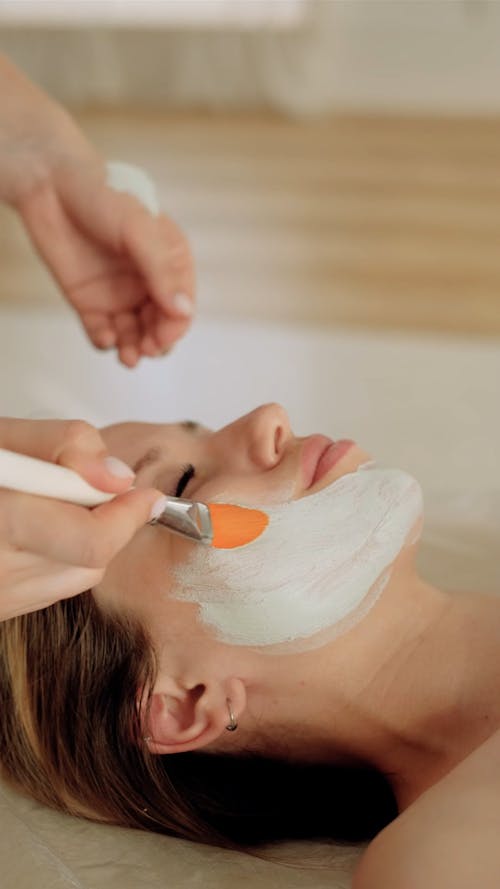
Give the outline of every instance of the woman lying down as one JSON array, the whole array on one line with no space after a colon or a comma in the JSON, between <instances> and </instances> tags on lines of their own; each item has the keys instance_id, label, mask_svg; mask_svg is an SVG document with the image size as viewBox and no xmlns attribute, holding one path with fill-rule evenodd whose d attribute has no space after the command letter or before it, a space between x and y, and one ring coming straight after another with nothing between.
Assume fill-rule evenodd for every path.
<instances>
[{"instance_id":1,"label":"woman lying down","mask_svg":"<svg viewBox=\"0 0 500 889\"><path fill-rule=\"evenodd\" d=\"M457 861L450 887L497 886L496 840L478 860L473 850L483 850L485 823L498 830L500 819L500 604L493 596L445 592L418 576L415 563L423 519L421 488L406 472L379 466L356 442L333 443L323 436L295 437L282 407L267 404L215 433L192 422L169 425L123 423L101 430L108 449L137 469L136 483L195 500L257 506L269 514L270 526L255 542L235 550L216 550L173 535L159 525L145 525L111 562L101 582L88 592L0 623L0 756L3 777L17 789L54 808L90 819L240 849L282 838L327 837L349 842L376 838L363 857L354 879L354 887L442 887Z\"/></svg>"}]
</instances>

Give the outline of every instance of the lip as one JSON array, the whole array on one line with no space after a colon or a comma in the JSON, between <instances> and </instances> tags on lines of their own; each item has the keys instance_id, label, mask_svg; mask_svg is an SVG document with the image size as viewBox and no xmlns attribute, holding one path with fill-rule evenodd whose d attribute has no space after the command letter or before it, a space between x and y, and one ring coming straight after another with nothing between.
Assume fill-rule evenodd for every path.
<instances>
[{"instance_id":1,"label":"lip","mask_svg":"<svg viewBox=\"0 0 500 889\"><path fill-rule=\"evenodd\" d=\"M309 437L304 445L301 460L304 484L306 491L323 478L347 452L356 442L346 439L335 441L326 436L317 434Z\"/></svg>"}]
</instances>

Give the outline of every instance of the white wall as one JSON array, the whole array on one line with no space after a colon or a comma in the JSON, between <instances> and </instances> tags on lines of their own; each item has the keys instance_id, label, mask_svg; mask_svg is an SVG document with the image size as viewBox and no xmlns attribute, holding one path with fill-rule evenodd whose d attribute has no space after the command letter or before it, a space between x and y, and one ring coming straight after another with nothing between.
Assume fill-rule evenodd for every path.
<instances>
[{"instance_id":1,"label":"white wall","mask_svg":"<svg viewBox=\"0 0 500 889\"><path fill-rule=\"evenodd\" d=\"M332 88L332 99L337 105L355 108L377 108L467 112L500 112L500 3L496 0L378 0L345 1L332 3L332 53L335 57L336 76Z\"/></svg>"},{"instance_id":2,"label":"white wall","mask_svg":"<svg viewBox=\"0 0 500 889\"><path fill-rule=\"evenodd\" d=\"M223 108L269 106L295 113L316 113L334 109L461 113L499 113L500 107L500 3L495 0L311 0L309 17L301 28L284 31L223 29L191 30L86 29L76 27L64 30L4 27L0 36L0 47L11 54L22 66L53 93L68 101L136 102Z\"/></svg>"},{"instance_id":3,"label":"white wall","mask_svg":"<svg viewBox=\"0 0 500 889\"><path fill-rule=\"evenodd\" d=\"M431 488L441 487L453 490L500 490L498 469L500 362L500 341L424 334L302 327L245 320L197 319L192 329L167 358L143 360L133 372L119 365L114 353L97 352L88 343L73 313L64 305L60 310L3 308L0 313L0 415L81 417L99 425L126 419L160 422L192 418L215 429L266 401L280 401L288 410L296 436L322 432L336 438L351 437L382 461L409 470Z\"/></svg>"}]
</instances>

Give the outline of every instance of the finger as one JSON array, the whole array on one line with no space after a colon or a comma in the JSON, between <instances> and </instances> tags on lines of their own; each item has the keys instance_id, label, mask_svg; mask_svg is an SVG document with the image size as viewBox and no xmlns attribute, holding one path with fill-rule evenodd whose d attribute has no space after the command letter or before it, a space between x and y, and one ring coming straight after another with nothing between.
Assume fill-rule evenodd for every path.
<instances>
[{"instance_id":1,"label":"finger","mask_svg":"<svg viewBox=\"0 0 500 889\"><path fill-rule=\"evenodd\" d=\"M92 333L87 330L89 338L95 347L105 351L115 347L117 337L115 332L110 326L106 326Z\"/></svg>"},{"instance_id":2,"label":"finger","mask_svg":"<svg viewBox=\"0 0 500 889\"><path fill-rule=\"evenodd\" d=\"M44 596L48 605L61 600L67 599L82 593L98 584L102 579L104 573L103 569L93 569L69 566L48 560L44 560L45 564L41 566L41 570L37 577L41 580L40 596Z\"/></svg>"},{"instance_id":3,"label":"finger","mask_svg":"<svg viewBox=\"0 0 500 889\"><path fill-rule=\"evenodd\" d=\"M140 343L141 353L150 357L167 354L186 331L190 322L178 321L167 318L162 310L157 306L149 303L140 311L144 326L148 325L147 330Z\"/></svg>"},{"instance_id":4,"label":"finger","mask_svg":"<svg viewBox=\"0 0 500 889\"><path fill-rule=\"evenodd\" d=\"M155 357L162 354L162 346L158 341L156 335L156 331L159 319L164 315L161 308L150 300L143 308L141 314L142 318L144 335L140 345L142 353L151 357Z\"/></svg>"},{"instance_id":5,"label":"finger","mask_svg":"<svg viewBox=\"0 0 500 889\"><path fill-rule=\"evenodd\" d=\"M146 335L141 341L140 346L140 350L142 354L146 357L155 357L161 353L160 347L157 344L152 336Z\"/></svg>"},{"instance_id":6,"label":"finger","mask_svg":"<svg viewBox=\"0 0 500 889\"><path fill-rule=\"evenodd\" d=\"M187 240L175 224L165 216L153 217L143 208L138 206L125 217L123 227L123 240L125 250L135 262L143 275L152 298L173 318L185 320L192 317L194 310L194 280L193 261Z\"/></svg>"},{"instance_id":7,"label":"finger","mask_svg":"<svg viewBox=\"0 0 500 889\"><path fill-rule=\"evenodd\" d=\"M138 345L141 336L140 321L137 313L132 311L119 312L115 317L115 327L117 334L118 346L121 347L128 345Z\"/></svg>"},{"instance_id":8,"label":"finger","mask_svg":"<svg viewBox=\"0 0 500 889\"><path fill-rule=\"evenodd\" d=\"M117 338L117 333L111 323L109 315L103 312L87 312L80 315L81 321L88 336L92 343L99 349L107 349L111 348L116 344Z\"/></svg>"},{"instance_id":9,"label":"finger","mask_svg":"<svg viewBox=\"0 0 500 889\"><path fill-rule=\"evenodd\" d=\"M112 250L117 256L128 257L131 268L136 270L146 283L147 290L157 302L175 318L189 317L193 314L195 281L193 260L187 239L175 223L163 214L154 215L136 198L106 185L106 168L95 160L86 167L82 163L76 176L73 169L62 167L57 170L57 183L58 197L72 219L77 220L79 229L95 242ZM183 300L176 299L177 294L188 298Z\"/></svg>"},{"instance_id":10,"label":"finger","mask_svg":"<svg viewBox=\"0 0 500 889\"><path fill-rule=\"evenodd\" d=\"M39 603L35 608L47 607L59 601L78 595L95 586L101 581L104 573L103 569L92 569L69 566L48 560L42 560L37 577L37 581L40 585L37 592L37 599ZM40 600L45 600L45 604L40 604Z\"/></svg>"},{"instance_id":11,"label":"finger","mask_svg":"<svg viewBox=\"0 0 500 889\"><path fill-rule=\"evenodd\" d=\"M103 570L120 549L127 544L137 531L149 521L154 505L165 500L161 493L152 489L136 489L92 510L54 500L4 490L0 492L0 536L13 546L28 552L42 555L46 558L69 565L98 570Z\"/></svg>"},{"instance_id":12,"label":"finger","mask_svg":"<svg viewBox=\"0 0 500 889\"><path fill-rule=\"evenodd\" d=\"M134 312L122 312L116 316L115 322L118 335L117 347L120 361L129 368L135 367L139 361L140 355L141 324L139 314Z\"/></svg>"},{"instance_id":13,"label":"finger","mask_svg":"<svg viewBox=\"0 0 500 889\"><path fill-rule=\"evenodd\" d=\"M137 347L130 345L125 345L127 346L120 347L118 351L119 361L125 366L130 369L134 368L138 364L140 357L139 349Z\"/></svg>"},{"instance_id":14,"label":"finger","mask_svg":"<svg viewBox=\"0 0 500 889\"><path fill-rule=\"evenodd\" d=\"M110 317L114 317L118 313L124 311L134 311L138 303L143 302L145 291L144 281L134 270L129 267L131 263L122 261L116 268L110 267L110 255L101 258L99 270L84 275L81 270L82 262L80 261L80 271L77 282L74 275L71 281L67 281L64 288L72 304L80 314L80 306L85 305L87 311L98 313L105 313ZM90 260L86 265L91 266ZM97 244L95 250L99 252Z\"/></svg>"},{"instance_id":15,"label":"finger","mask_svg":"<svg viewBox=\"0 0 500 889\"><path fill-rule=\"evenodd\" d=\"M135 197L108 187L97 175L97 171L88 178L86 189L81 188L84 174L82 170L77 183L60 174L59 179L60 190L65 202L89 236L112 249L115 253L126 259L126 266L143 281L147 291L174 318L192 317L194 308L194 276L193 261L187 240L175 223L164 215L154 215Z\"/></svg>"},{"instance_id":16,"label":"finger","mask_svg":"<svg viewBox=\"0 0 500 889\"><path fill-rule=\"evenodd\" d=\"M120 493L129 489L134 477L134 472L121 461L108 455L104 441L96 428L87 422L80 420L27 420L7 418L0 418L0 446L14 451L68 467L83 477L93 486L106 491Z\"/></svg>"},{"instance_id":17,"label":"finger","mask_svg":"<svg viewBox=\"0 0 500 889\"><path fill-rule=\"evenodd\" d=\"M44 256L55 273L64 265L65 275L58 275L58 280L72 302L77 303L81 298L83 285L87 305L92 304L97 311L106 301L106 310L136 303L137 281L127 281L132 275L141 280L146 291L174 320L192 318L194 310L195 277L193 260L187 239L173 221L164 215L152 215L136 198L108 187L104 181L105 169L92 166L88 169L82 167L76 176L61 168L57 177L58 197L52 195L57 217L62 228L68 224L62 208L67 209L69 218L77 220L78 228L64 242L72 243L77 238L80 251L88 249L91 242L93 250L109 248L122 260L116 270L116 276L126 275L118 288L110 280L99 280L102 274L102 263L95 264L95 255L89 255L88 267L93 269L93 277L75 282L71 270L74 264L61 257Z\"/></svg>"},{"instance_id":18,"label":"finger","mask_svg":"<svg viewBox=\"0 0 500 889\"><path fill-rule=\"evenodd\" d=\"M30 613L51 606L56 602L82 593L98 584L102 578L104 572L100 570L68 566L41 556L19 551L9 553L4 551L2 555L2 563L3 575L12 578L7 588L2 590L0 610L0 620L9 619L18 615Z\"/></svg>"},{"instance_id":19,"label":"finger","mask_svg":"<svg viewBox=\"0 0 500 889\"><path fill-rule=\"evenodd\" d=\"M186 332L190 324L183 321L178 322L170 321L162 316L157 323L155 331L155 339L161 351L171 348Z\"/></svg>"},{"instance_id":20,"label":"finger","mask_svg":"<svg viewBox=\"0 0 500 889\"><path fill-rule=\"evenodd\" d=\"M140 308L140 316L142 333L142 337L140 343L140 349L142 354L148 357L153 357L159 354L160 348L156 341L153 333L155 324L159 313L159 309L150 299Z\"/></svg>"},{"instance_id":21,"label":"finger","mask_svg":"<svg viewBox=\"0 0 500 889\"><path fill-rule=\"evenodd\" d=\"M109 281L101 279L79 288L78 293L73 292L71 299L75 303L84 296L87 303L92 304L96 301L91 291L102 289L103 295L103 306L106 306L106 312L80 312L81 320L89 338L97 348L117 348L120 356L120 349L133 344L138 347L142 335L143 329L140 313L146 299L143 284L137 276L122 275ZM129 367L138 362L139 349L127 350L121 356ZM116 311L119 305L121 311Z\"/></svg>"}]
</instances>

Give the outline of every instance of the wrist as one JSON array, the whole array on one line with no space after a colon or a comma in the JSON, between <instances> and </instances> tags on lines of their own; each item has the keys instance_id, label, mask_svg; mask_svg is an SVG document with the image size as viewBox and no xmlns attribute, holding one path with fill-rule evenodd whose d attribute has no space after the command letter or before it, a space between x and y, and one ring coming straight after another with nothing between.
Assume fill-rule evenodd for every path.
<instances>
[{"instance_id":1,"label":"wrist","mask_svg":"<svg viewBox=\"0 0 500 889\"><path fill-rule=\"evenodd\" d=\"M29 205L32 199L44 189L50 190L59 195L64 183L68 183L74 177L81 179L105 179L105 162L91 144L86 142L82 134L76 133L78 138L67 138L58 140L56 135L33 147L30 153L24 153L25 163L16 187L11 190L9 204L22 215L25 207Z\"/></svg>"},{"instance_id":2,"label":"wrist","mask_svg":"<svg viewBox=\"0 0 500 889\"><path fill-rule=\"evenodd\" d=\"M50 182L60 167L98 164L99 157L91 145L67 111L31 81L8 60L6 56L0 53L0 91L2 95L0 106L0 198L19 210L30 195Z\"/></svg>"}]
</instances>

